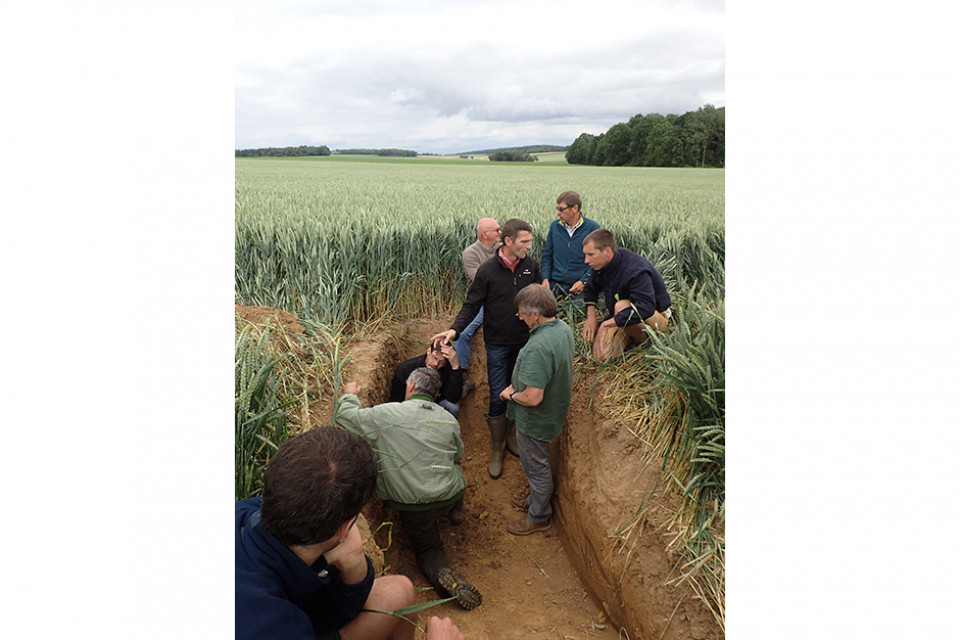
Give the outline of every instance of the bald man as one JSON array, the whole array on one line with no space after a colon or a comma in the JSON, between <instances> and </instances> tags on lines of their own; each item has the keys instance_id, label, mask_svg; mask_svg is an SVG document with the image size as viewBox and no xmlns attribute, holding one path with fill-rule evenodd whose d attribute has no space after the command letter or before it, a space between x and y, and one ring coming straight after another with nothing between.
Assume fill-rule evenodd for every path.
<instances>
[{"instance_id":1,"label":"bald man","mask_svg":"<svg viewBox=\"0 0 960 640\"><path fill-rule=\"evenodd\" d=\"M500 225L493 218L483 218L478 221L477 228L478 239L464 250L462 254L463 265L468 281L468 290L474 279L477 271L481 264L495 255L500 243ZM468 377L468 369L471 352L471 340L476 330L482 323L484 314L482 306L479 312L455 342L454 346L460 366L463 371L463 397L475 387L475 382Z\"/></svg>"}]
</instances>

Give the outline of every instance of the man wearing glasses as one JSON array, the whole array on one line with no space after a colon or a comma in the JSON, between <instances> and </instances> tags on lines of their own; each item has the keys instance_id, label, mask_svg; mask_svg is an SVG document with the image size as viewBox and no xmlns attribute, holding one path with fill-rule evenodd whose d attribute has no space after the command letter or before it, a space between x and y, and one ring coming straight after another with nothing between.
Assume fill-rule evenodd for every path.
<instances>
[{"instance_id":1,"label":"man wearing glasses","mask_svg":"<svg viewBox=\"0 0 960 640\"><path fill-rule=\"evenodd\" d=\"M495 255L500 245L501 226L493 218L483 218L478 221L477 230L478 239L464 250L462 254L462 261L467 280L468 289L472 284L479 266ZM463 387L462 396L466 396L475 386L475 382L467 374L471 352L471 341L474 334L481 325L484 317L484 310L482 306L479 311L457 339L454 345L460 367L463 371Z\"/></svg>"},{"instance_id":2,"label":"man wearing glasses","mask_svg":"<svg viewBox=\"0 0 960 640\"><path fill-rule=\"evenodd\" d=\"M598 223L581 215L582 204L580 194L569 189L558 196L556 210L558 219L549 225L541 260L542 284L551 290L558 299L569 296L578 299L582 298L583 289L590 273L590 267L584 263L583 240L591 232L600 228Z\"/></svg>"}]
</instances>

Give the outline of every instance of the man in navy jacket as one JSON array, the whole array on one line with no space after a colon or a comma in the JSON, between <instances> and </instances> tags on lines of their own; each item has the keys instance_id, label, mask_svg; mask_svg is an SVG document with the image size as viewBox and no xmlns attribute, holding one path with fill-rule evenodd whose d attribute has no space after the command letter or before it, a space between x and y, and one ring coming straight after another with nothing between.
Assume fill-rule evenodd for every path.
<instances>
[{"instance_id":1,"label":"man in navy jacket","mask_svg":"<svg viewBox=\"0 0 960 640\"><path fill-rule=\"evenodd\" d=\"M582 330L583 339L593 342L593 356L601 360L621 354L630 342L641 343L647 338L645 325L650 325L661 331L666 329L670 315L671 300L661 275L647 259L632 251L618 247L612 233L604 229L599 229L587 235L583 242L584 260L593 270L584 288L584 300L587 307L587 317ZM606 318L598 324L596 305L601 291L604 295L607 312Z\"/></svg>"},{"instance_id":2,"label":"man in navy jacket","mask_svg":"<svg viewBox=\"0 0 960 640\"><path fill-rule=\"evenodd\" d=\"M416 603L414 587L406 576L392 575L374 579L373 565L363 552L362 539L355 524L361 509L375 491L378 470L376 454L362 437L335 427L321 427L306 432L284 443L270 462L265 473L262 497L237 501L235 512L235 638L242 639L283 638L287 640L352 639L413 640L415 626L405 619L364 610L394 611Z\"/></svg>"}]
</instances>

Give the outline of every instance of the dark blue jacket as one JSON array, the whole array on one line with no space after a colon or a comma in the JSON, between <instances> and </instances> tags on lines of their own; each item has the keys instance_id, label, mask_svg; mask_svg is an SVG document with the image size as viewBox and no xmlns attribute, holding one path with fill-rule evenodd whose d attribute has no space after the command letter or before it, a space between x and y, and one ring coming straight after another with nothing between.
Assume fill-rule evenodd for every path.
<instances>
[{"instance_id":1,"label":"dark blue jacket","mask_svg":"<svg viewBox=\"0 0 960 640\"><path fill-rule=\"evenodd\" d=\"M581 215L582 224L574 230L573 236L569 235L562 220L558 219L549 225L540 264L543 279L558 281L567 285L571 285L579 279L586 284L590 271L589 266L584 262L583 241L586 236L593 231L600 228L598 223Z\"/></svg>"},{"instance_id":2,"label":"dark blue jacket","mask_svg":"<svg viewBox=\"0 0 960 640\"><path fill-rule=\"evenodd\" d=\"M671 306L671 299L666 289L662 276L646 258L628 249L617 248L612 259L603 269L593 271L584 288L584 300L586 304L597 304L600 291L604 294L608 317L614 317L617 326L626 326L638 323L652 316L655 310L662 312ZM614 316L614 308L617 301L629 298L637 312L630 308L624 310Z\"/></svg>"},{"instance_id":3,"label":"dark blue jacket","mask_svg":"<svg viewBox=\"0 0 960 640\"><path fill-rule=\"evenodd\" d=\"M297 555L263 528L260 518L260 497L237 501L235 509L236 532L235 549L235 633L236 640L274 638L313 640L318 635L339 629L358 616L372 589L374 574L372 563L367 558L368 570L366 578L356 585L345 585L340 581L338 570L321 558L311 566L306 565Z\"/></svg>"}]
</instances>

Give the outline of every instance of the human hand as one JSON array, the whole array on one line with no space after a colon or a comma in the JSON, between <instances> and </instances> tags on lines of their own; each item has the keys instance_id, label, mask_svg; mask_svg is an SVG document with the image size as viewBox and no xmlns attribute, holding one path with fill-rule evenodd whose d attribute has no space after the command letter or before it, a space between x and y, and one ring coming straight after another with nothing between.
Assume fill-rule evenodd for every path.
<instances>
[{"instance_id":1,"label":"human hand","mask_svg":"<svg viewBox=\"0 0 960 640\"><path fill-rule=\"evenodd\" d=\"M570 292L575 295L579 294L584 290L584 285L582 281L578 280L571 285Z\"/></svg>"},{"instance_id":2,"label":"human hand","mask_svg":"<svg viewBox=\"0 0 960 640\"><path fill-rule=\"evenodd\" d=\"M550 279L544 278L541 284L542 284L542 286L548 289L550 289L550 285L549 280Z\"/></svg>"},{"instance_id":3,"label":"human hand","mask_svg":"<svg viewBox=\"0 0 960 640\"><path fill-rule=\"evenodd\" d=\"M449 617L441 618L434 616L428 620L426 627L425 640L465 640L465 636L453 622Z\"/></svg>"},{"instance_id":4,"label":"human hand","mask_svg":"<svg viewBox=\"0 0 960 640\"><path fill-rule=\"evenodd\" d=\"M344 384L343 389L343 393L350 393L358 395L362 386L359 383L351 381Z\"/></svg>"},{"instance_id":5,"label":"human hand","mask_svg":"<svg viewBox=\"0 0 960 640\"><path fill-rule=\"evenodd\" d=\"M446 343L452 343L457 332L453 329L448 329L448 330L437 334L432 337L429 341L434 345Z\"/></svg>"},{"instance_id":6,"label":"human hand","mask_svg":"<svg viewBox=\"0 0 960 640\"><path fill-rule=\"evenodd\" d=\"M452 342L440 342L440 352L446 359L453 369L459 369L459 361L457 360L455 347Z\"/></svg>"},{"instance_id":7,"label":"human hand","mask_svg":"<svg viewBox=\"0 0 960 640\"><path fill-rule=\"evenodd\" d=\"M355 519L345 536L337 546L325 553L324 557L329 564L336 567L339 571L341 580L346 584L356 584L363 580L367 573L367 564L363 549L363 542Z\"/></svg>"},{"instance_id":8,"label":"human hand","mask_svg":"<svg viewBox=\"0 0 960 640\"><path fill-rule=\"evenodd\" d=\"M587 318L584 323L582 330L583 339L589 342L592 342L597 332L597 322L596 318Z\"/></svg>"},{"instance_id":9,"label":"human hand","mask_svg":"<svg viewBox=\"0 0 960 640\"><path fill-rule=\"evenodd\" d=\"M515 390L513 385L509 385L500 392L499 396L501 399L509 401L510 399L510 394Z\"/></svg>"}]
</instances>

